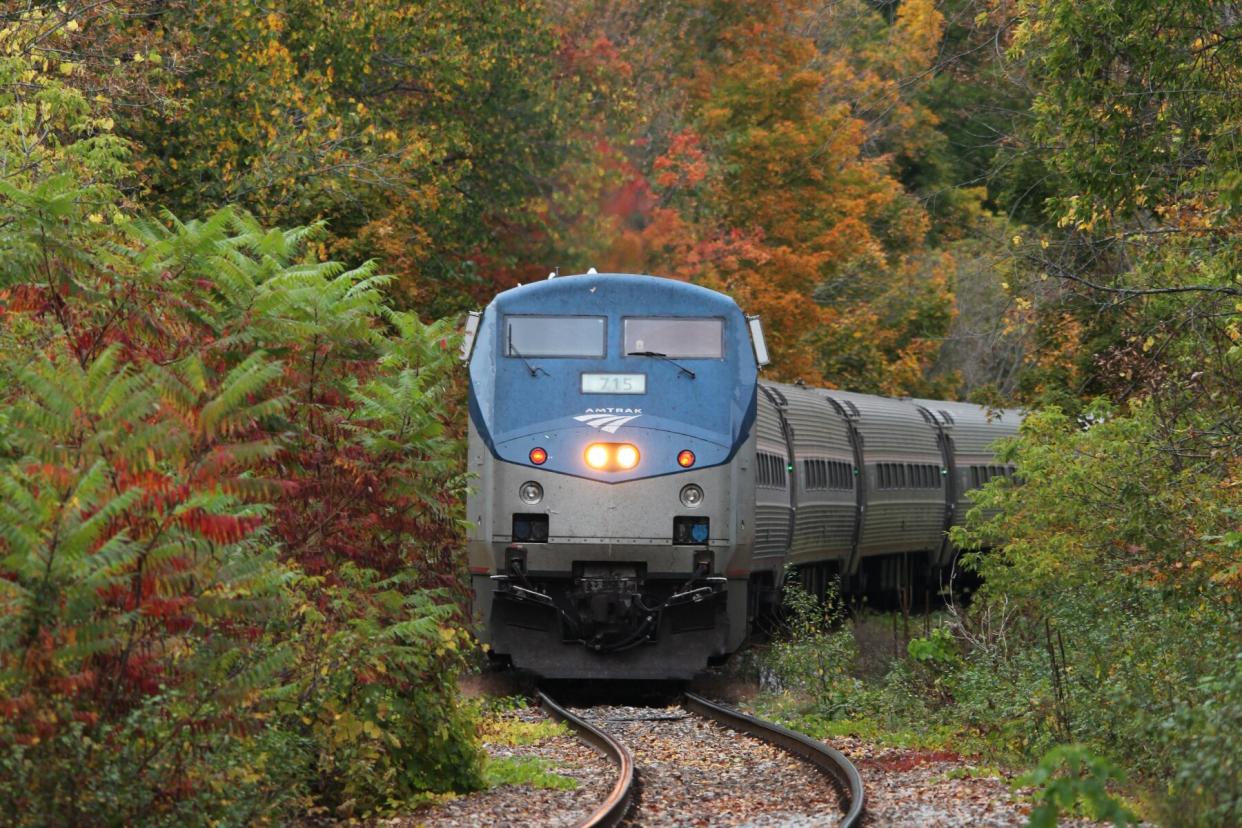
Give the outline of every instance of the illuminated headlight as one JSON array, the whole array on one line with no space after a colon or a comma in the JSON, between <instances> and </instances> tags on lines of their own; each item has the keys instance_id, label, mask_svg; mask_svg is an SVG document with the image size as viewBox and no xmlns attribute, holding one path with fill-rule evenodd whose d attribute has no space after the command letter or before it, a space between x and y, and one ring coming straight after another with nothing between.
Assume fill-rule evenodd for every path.
<instances>
[{"instance_id":1,"label":"illuminated headlight","mask_svg":"<svg viewBox=\"0 0 1242 828\"><path fill-rule=\"evenodd\" d=\"M544 493L541 485L534 481L529 481L522 484L519 490L519 496L522 501L528 504L533 505L539 503L542 499Z\"/></svg>"},{"instance_id":2,"label":"illuminated headlight","mask_svg":"<svg viewBox=\"0 0 1242 828\"><path fill-rule=\"evenodd\" d=\"M592 444L587 449L585 455L585 459L588 465L595 469L603 469L608 465L609 459L609 453L607 447L602 444Z\"/></svg>"},{"instance_id":3,"label":"illuminated headlight","mask_svg":"<svg viewBox=\"0 0 1242 828\"><path fill-rule=\"evenodd\" d=\"M641 458L640 453L636 446L630 444L602 443L593 443L588 446L584 454L584 460L589 467L596 470L609 471L627 471L633 469L639 465Z\"/></svg>"},{"instance_id":4,"label":"illuminated headlight","mask_svg":"<svg viewBox=\"0 0 1242 828\"><path fill-rule=\"evenodd\" d=\"M639 463L639 454L635 446L624 444L617 449L616 458L617 464L620 468L628 470L633 468Z\"/></svg>"},{"instance_id":5,"label":"illuminated headlight","mask_svg":"<svg viewBox=\"0 0 1242 828\"><path fill-rule=\"evenodd\" d=\"M681 489L680 494L680 499L684 506L691 508L695 508L702 504L704 497L704 493L701 487L695 484L688 484Z\"/></svg>"}]
</instances>

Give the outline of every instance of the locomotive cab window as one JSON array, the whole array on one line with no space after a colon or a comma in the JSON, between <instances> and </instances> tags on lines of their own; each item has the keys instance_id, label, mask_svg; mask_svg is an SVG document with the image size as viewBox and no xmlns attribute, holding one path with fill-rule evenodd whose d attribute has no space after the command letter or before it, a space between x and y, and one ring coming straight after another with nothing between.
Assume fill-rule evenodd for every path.
<instances>
[{"instance_id":1,"label":"locomotive cab window","mask_svg":"<svg viewBox=\"0 0 1242 828\"><path fill-rule=\"evenodd\" d=\"M624 336L624 354L640 354L653 353L672 358L691 359L719 359L723 357L723 320L718 318L691 318L652 317L648 318L627 318L623 320Z\"/></svg>"},{"instance_id":2,"label":"locomotive cab window","mask_svg":"<svg viewBox=\"0 0 1242 828\"><path fill-rule=\"evenodd\" d=\"M605 356L606 317L568 316L507 316L506 322L505 355L516 358L545 357L598 358Z\"/></svg>"}]
</instances>

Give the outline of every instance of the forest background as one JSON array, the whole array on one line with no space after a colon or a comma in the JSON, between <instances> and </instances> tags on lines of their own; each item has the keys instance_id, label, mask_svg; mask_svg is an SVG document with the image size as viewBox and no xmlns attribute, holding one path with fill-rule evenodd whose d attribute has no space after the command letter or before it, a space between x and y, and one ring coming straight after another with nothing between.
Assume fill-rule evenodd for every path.
<instances>
[{"instance_id":1,"label":"forest background","mask_svg":"<svg viewBox=\"0 0 1242 828\"><path fill-rule=\"evenodd\" d=\"M766 322L776 378L889 394L942 395L1038 408L1009 452L1022 483L993 482L981 499L1000 511L960 536L987 582L967 616L918 648L873 693L830 670L812 693L821 718L879 717L891 725L933 721L984 737L1020 762L1071 742L1128 772L1138 809L1172 824L1235 824L1242 815L1242 647L1239 451L1242 343L1242 9L1236 2L1131 0L714 0L485 2L138 0L7 1L0 12L0 815L26 824L247 824L304 814L370 815L483 782L473 718L454 691L470 643L460 568L462 388L451 354L459 316L514 283L592 267L689 279L727 292Z\"/></svg>"}]
</instances>

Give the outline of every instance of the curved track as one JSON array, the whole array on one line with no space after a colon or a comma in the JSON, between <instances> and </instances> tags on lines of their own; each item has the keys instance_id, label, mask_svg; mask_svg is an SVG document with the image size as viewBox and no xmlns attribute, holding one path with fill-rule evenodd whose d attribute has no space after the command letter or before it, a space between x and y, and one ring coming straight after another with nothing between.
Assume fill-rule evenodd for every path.
<instances>
[{"instance_id":1,"label":"curved track","mask_svg":"<svg viewBox=\"0 0 1242 828\"><path fill-rule=\"evenodd\" d=\"M864 794L861 776L850 760L840 752L807 736L716 703L692 693L685 693L681 704L688 712L715 722L725 727L765 741L810 763L818 770L829 777L846 798L847 807L838 824L838 828L855 828L860 825L864 803ZM619 825L634 805L635 765L631 752L614 737L563 707L541 690L537 695L541 705L550 715L571 727L577 735L609 759L618 769L617 779L609 794L586 820L580 823L580 828Z\"/></svg>"},{"instance_id":2,"label":"curved track","mask_svg":"<svg viewBox=\"0 0 1242 828\"><path fill-rule=\"evenodd\" d=\"M727 727L768 742L808 761L822 772L831 777L848 797L849 805L837 828L854 828L860 824L865 798L860 774L850 760L839 751L805 735L721 705L692 693L686 693L683 705L687 710L715 721Z\"/></svg>"},{"instance_id":3,"label":"curved track","mask_svg":"<svg viewBox=\"0 0 1242 828\"><path fill-rule=\"evenodd\" d=\"M633 801L634 781L634 762L630 751L614 738L583 719L574 715L549 697L546 693L539 691L537 695L541 705L552 717L565 723L575 731L577 735L609 759L618 769L617 779L609 794L587 819L580 823L579 828L610 828L619 824L631 807Z\"/></svg>"}]
</instances>

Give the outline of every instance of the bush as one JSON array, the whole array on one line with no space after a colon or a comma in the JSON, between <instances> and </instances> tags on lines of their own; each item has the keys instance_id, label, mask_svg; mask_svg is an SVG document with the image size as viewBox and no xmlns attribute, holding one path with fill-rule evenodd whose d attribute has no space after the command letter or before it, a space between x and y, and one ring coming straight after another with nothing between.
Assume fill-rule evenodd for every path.
<instances>
[{"instance_id":1,"label":"bush","mask_svg":"<svg viewBox=\"0 0 1242 828\"><path fill-rule=\"evenodd\" d=\"M1135 822L1134 816L1110 796L1106 786L1123 778L1119 771L1109 763L1094 756L1080 745L1064 745L1049 751L1032 772L1019 781L1039 787L1036 797L1039 804L1030 815L1029 828L1055 828L1061 811L1072 812L1080 809L1093 819L1110 821L1120 828Z\"/></svg>"},{"instance_id":2,"label":"bush","mask_svg":"<svg viewBox=\"0 0 1242 828\"><path fill-rule=\"evenodd\" d=\"M448 428L454 359L448 325L428 325L387 305L373 264L351 270L315 256L319 227L272 231L227 208L199 221L133 218L136 206L121 199L125 147L86 101L46 71L9 52L0 65L0 106L10 131L41 117L37 147L0 136L0 167L23 171L0 184L0 739L0 810L24 824L254 824L309 810L356 816L386 810L423 792L474 788L484 781L474 723L454 687L466 639L457 540L461 523L460 441Z\"/></svg>"},{"instance_id":3,"label":"bush","mask_svg":"<svg viewBox=\"0 0 1242 828\"><path fill-rule=\"evenodd\" d=\"M966 651L967 668L956 679L958 714L994 722L1023 735L1022 748L1029 756L1055 742L1081 742L1094 754L1114 759L1134 777L1152 782L1174 824L1229 825L1239 819L1237 742L1221 733L1235 733L1242 713L1237 674L1237 642L1242 639L1242 607L1236 599L1240 554L1233 537L1240 492L1228 452L1214 444L1218 434L1192 408L1173 415L1153 403L1134 402L1125 412L1098 404L1087 429L1054 410L1030 416L1019 440L1008 449L1019 470L1021 485L990 484L978 495L979 508L958 541L995 548L969 559L986 581L972 612L975 616L1009 606L1005 648L978 648L987 668L983 675L968 681L975 652Z\"/></svg>"},{"instance_id":4,"label":"bush","mask_svg":"<svg viewBox=\"0 0 1242 828\"><path fill-rule=\"evenodd\" d=\"M784 614L780 630L764 661L767 678L777 689L795 691L806 695L820 715L832 718L844 715L852 701L858 684L851 674L857 655L857 646L852 632L837 626L843 615L835 591L829 591L823 603L791 579L786 582L783 602Z\"/></svg>"}]
</instances>

